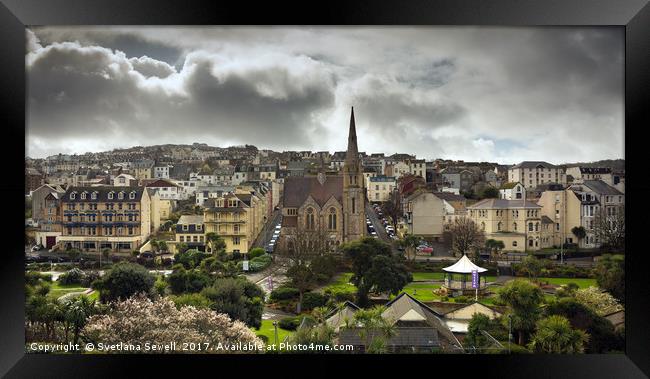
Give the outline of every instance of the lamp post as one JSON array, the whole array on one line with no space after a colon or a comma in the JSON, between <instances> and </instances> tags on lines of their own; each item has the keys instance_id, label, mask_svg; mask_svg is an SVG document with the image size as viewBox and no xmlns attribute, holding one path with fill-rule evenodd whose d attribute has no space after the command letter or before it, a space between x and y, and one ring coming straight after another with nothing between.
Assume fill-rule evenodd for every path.
<instances>
[{"instance_id":1,"label":"lamp post","mask_svg":"<svg viewBox=\"0 0 650 379\"><path fill-rule=\"evenodd\" d=\"M509 322L509 326L508 345L508 349L510 355L511 353L511 349L512 331L512 315L510 314L508 316Z\"/></svg>"},{"instance_id":2,"label":"lamp post","mask_svg":"<svg viewBox=\"0 0 650 379\"><path fill-rule=\"evenodd\" d=\"M273 322L274 330L275 343L276 349L278 346L278 329L277 327L278 323L275 319Z\"/></svg>"}]
</instances>

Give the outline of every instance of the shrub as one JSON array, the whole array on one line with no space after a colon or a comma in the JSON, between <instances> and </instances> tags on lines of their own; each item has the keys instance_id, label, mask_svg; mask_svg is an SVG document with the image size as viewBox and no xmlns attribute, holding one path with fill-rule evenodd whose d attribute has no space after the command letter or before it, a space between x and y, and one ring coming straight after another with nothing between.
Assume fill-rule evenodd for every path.
<instances>
[{"instance_id":1,"label":"shrub","mask_svg":"<svg viewBox=\"0 0 650 379\"><path fill-rule=\"evenodd\" d=\"M211 284L211 279L209 275L201 271L192 269L188 270L182 265L179 264L174 266L173 272L169 275L168 280L170 288L173 294L179 294L189 292L199 292L204 288Z\"/></svg>"},{"instance_id":2,"label":"shrub","mask_svg":"<svg viewBox=\"0 0 650 379\"><path fill-rule=\"evenodd\" d=\"M85 287L91 287L92 283L97 280L100 279L100 275L98 271L88 271L90 272L86 272L81 281L81 285Z\"/></svg>"},{"instance_id":3,"label":"shrub","mask_svg":"<svg viewBox=\"0 0 650 379\"><path fill-rule=\"evenodd\" d=\"M58 280L60 284L68 285L73 284L77 284L81 285L82 281L86 275L80 268L74 268L59 276Z\"/></svg>"},{"instance_id":4,"label":"shrub","mask_svg":"<svg viewBox=\"0 0 650 379\"><path fill-rule=\"evenodd\" d=\"M253 259L255 258L263 255L267 253L266 252L263 248L254 248L250 250L248 254L249 259Z\"/></svg>"},{"instance_id":5,"label":"shrub","mask_svg":"<svg viewBox=\"0 0 650 379\"><path fill-rule=\"evenodd\" d=\"M325 305L327 301L327 297L321 293L315 292L308 292L303 295L303 299L302 306L304 310L310 310Z\"/></svg>"},{"instance_id":6,"label":"shrub","mask_svg":"<svg viewBox=\"0 0 650 379\"><path fill-rule=\"evenodd\" d=\"M103 302L129 298L135 294L142 293L150 294L156 278L144 267L133 263L122 262L115 265L101 278L92 283L93 288L100 289L100 298Z\"/></svg>"},{"instance_id":7,"label":"shrub","mask_svg":"<svg viewBox=\"0 0 650 379\"><path fill-rule=\"evenodd\" d=\"M25 274L25 281L27 285L35 285L39 283L41 281L51 282L53 280L52 279L51 275L41 274L40 272L34 271L27 271Z\"/></svg>"},{"instance_id":8,"label":"shrub","mask_svg":"<svg viewBox=\"0 0 650 379\"><path fill-rule=\"evenodd\" d=\"M271 292L270 299L275 302L275 301L286 300L297 299L299 296L299 290L295 288L291 287L279 287Z\"/></svg>"},{"instance_id":9,"label":"shrub","mask_svg":"<svg viewBox=\"0 0 650 379\"><path fill-rule=\"evenodd\" d=\"M292 317L287 317L280 320L278 324L279 327L286 330L295 331L300 324L302 318L299 316L296 316Z\"/></svg>"},{"instance_id":10,"label":"shrub","mask_svg":"<svg viewBox=\"0 0 650 379\"><path fill-rule=\"evenodd\" d=\"M268 336L264 335L258 335L258 339L259 338L266 344L268 344L269 339Z\"/></svg>"},{"instance_id":11,"label":"shrub","mask_svg":"<svg viewBox=\"0 0 650 379\"><path fill-rule=\"evenodd\" d=\"M213 304L211 300L204 296L198 293L190 293L188 294L184 294L177 296L172 296L171 298L174 302L177 308L179 309L184 306L193 306L197 308L205 308L209 309Z\"/></svg>"},{"instance_id":12,"label":"shrub","mask_svg":"<svg viewBox=\"0 0 650 379\"><path fill-rule=\"evenodd\" d=\"M271 264L272 259L270 255L265 253L266 254L256 257L249 261L249 272L257 272L263 270ZM238 265L243 271L243 262L239 262Z\"/></svg>"},{"instance_id":13,"label":"shrub","mask_svg":"<svg viewBox=\"0 0 650 379\"><path fill-rule=\"evenodd\" d=\"M454 298L454 301L457 303L468 303L470 300L468 296L461 295L463 296L458 296Z\"/></svg>"},{"instance_id":14,"label":"shrub","mask_svg":"<svg viewBox=\"0 0 650 379\"><path fill-rule=\"evenodd\" d=\"M349 301L353 302L355 299L355 292L346 291L342 290L337 290L327 289L326 291L325 289L325 294L330 296L330 298L337 302L342 302Z\"/></svg>"}]
</instances>

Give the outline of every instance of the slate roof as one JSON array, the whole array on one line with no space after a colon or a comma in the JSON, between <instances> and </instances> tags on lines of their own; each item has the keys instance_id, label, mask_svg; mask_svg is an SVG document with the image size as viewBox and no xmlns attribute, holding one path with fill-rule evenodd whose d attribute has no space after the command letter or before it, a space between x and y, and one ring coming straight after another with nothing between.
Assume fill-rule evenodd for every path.
<instances>
[{"instance_id":1,"label":"slate roof","mask_svg":"<svg viewBox=\"0 0 650 379\"><path fill-rule=\"evenodd\" d=\"M500 188L501 189L511 189L515 187L520 182L506 182L508 183L504 183Z\"/></svg>"},{"instance_id":2,"label":"slate roof","mask_svg":"<svg viewBox=\"0 0 650 379\"><path fill-rule=\"evenodd\" d=\"M392 347L415 347L436 348L441 346L437 330L430 327L397 327L395 331L395 335L390 338L387 342L387 346ZM359 334L361 328L342 328L339 334L339 343L347 345L361 346L365 344ZM370 331L371 340L376 335L380 335L381 331Z\"/></svg>"},{"instance_id":3,"label":"slate roof","mask_svg":"<svg viewBox=\"0 0 650 379\"><path fill-rule=\"evenodd\" d=\"M178 225L186 224L190 225L191 224L203 224L204 219L203 215L181 215L177 223Z\"/></svg>"},{"instance_id":4,"label":"slate roof","mask_svg":"<svg viewBox=\"0 0 650 379\"><path fill-rule=\"evenodd\" d=\"M579 167L581 173L584 174L608 174L612 173L612 169L608 167L581 167L583 166Z\"/></svg>"},{"instance_id":5,"label":"slate roof","mask_svg":"<svg viewBox=\"0 0 650 379\"><path fill-rule=\"evenodd\" d=\"M535 168L539 166L541 166L544 168L556 168L558 167L554 165L547 162L541 161L524 161L512 167L512 169L521 168L529 168L527 169Z\"/></svg>"},{"instance_id":6,"label":"slate roof","mask_svg":"<svg viewBox=\"0 0 650 379\"><path fill-rule=\"evenodd\" d=\"M144 187L69 187L66 191L62 198L65 202L79 202L77 203L86 202L139 202L143 196ZM85 199L81 199L81 193L85 191L88 193ZM123 200L118 198L118 192L124 192ZM92 192L97 192L97 198L93 200L91 196ZM135 192L135 198L130 200L129 195L132 192ZM76 192L76 195L74 199L70 199L71 192ZM114 194L113 198L109 200L108 195L111 192L115 193Z\"/></svg>"},{"instance_id":7,"label":"slate roof","mask_svg":"<svg viewBox=\"0 0 650 379\"><path fill-rule=\"evenodd\" d=\"M552 219L547 216L542 216L541 219L542 224L552 224L554 223Z\"/></svg>"},{"instance_id":8,"label":"slate roof","mask_svg":"<svg viewBox=\"0 0 650 379\"><path fill-rule=\"evenodd\" d=\"M601 180L585 180L583 184L595 192L602 195L623 195L623 193L611 186Z\"/></svg>"},{"instance_id":9,"label":"slate roof","mask_svg":"<svg viewBox=\"0 0 650 379\"><path fill-rule=\"evenodd\" d=\"M542 207L533 202L519 199L519 200L493 199L484 199L466 208L471 209L501 209L524 208L540 208Z\"/></svg>"},{"instance_id":10,"label":"slate roof","mask_svg":"<svg viewBox=\"0 0 650 379\"><path fill-rule=\"evenodd\" d=\"M455 194L450 192L433 192L434 195L439 198L443 200L450 201L465 201L467 200L464 196Z\"/></svg>"},{"instance_id":11,"label":"slate roof","mask_svg":"<svg viewBox=\"0 0 650 379\"><path fill-rule=\"evenodd\" d=\"M335 175L337 176L328 176L322 185L316 176L300 177L289 177L285 179L284 188L283 201L284 207L295 208L299 208L307 199L310 195L319 206L323 206L332 196L342 204L343 184L343 176Z\"/></svg>"}]
</instances>

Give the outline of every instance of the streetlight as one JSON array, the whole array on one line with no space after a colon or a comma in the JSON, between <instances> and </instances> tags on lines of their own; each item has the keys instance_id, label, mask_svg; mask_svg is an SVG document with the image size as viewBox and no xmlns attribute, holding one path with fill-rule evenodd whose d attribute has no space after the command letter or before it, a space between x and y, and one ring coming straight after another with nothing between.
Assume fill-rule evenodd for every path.
<instances>
[{"instance_id":1,"label":"streetlight","mask_svg":"<svg viewBox=\"0 0 650 379\"><path fill-rule=\"evenodd\" d=\"M508 316L509 322L509 326L508 345L508 349L510 355L511 353L511 341L513 336L512 335L512 315L510 314Z\"/></svg>"},{"instance_id":2,"label":"streetlight","mask_svg":"<svg viewBox=\"0 0 650 379\"><path fill-rule=\"evenodd\" d=\"M277 320L274 320L273 323L274 328L275 344L276 348L278 348L278 326L277 328L278 323Z\"/></svg>"}]
</instances>

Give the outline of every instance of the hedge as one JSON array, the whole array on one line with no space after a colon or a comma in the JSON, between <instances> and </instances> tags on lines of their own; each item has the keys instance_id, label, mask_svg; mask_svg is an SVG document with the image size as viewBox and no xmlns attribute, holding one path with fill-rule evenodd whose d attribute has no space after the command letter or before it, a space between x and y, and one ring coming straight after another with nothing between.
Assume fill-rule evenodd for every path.
<instances>
[{"instance_id":1,"label":"hedge","mask_svg":"<svg viewBox=\"0 0 650 379\"><path fill-rule=\"evenodd\" d=\"M303 309L307 310L311 310L317 307L320 307L325 305L327 301L327 297L321 293L315 292L308 292L303 295L303 300L302 305Z\"/></svg>"},{"instance_id":2,"label":"hedge","mask_svg":"<svg viewBox=\"0 0 650 379\"><path fill-rule=\"evenodd\" d=\"M295 288L291 287L279 287L270 293L270 301L290 300L295 299L299 297L299 290Z\"/></svg>"}]
</instances>

